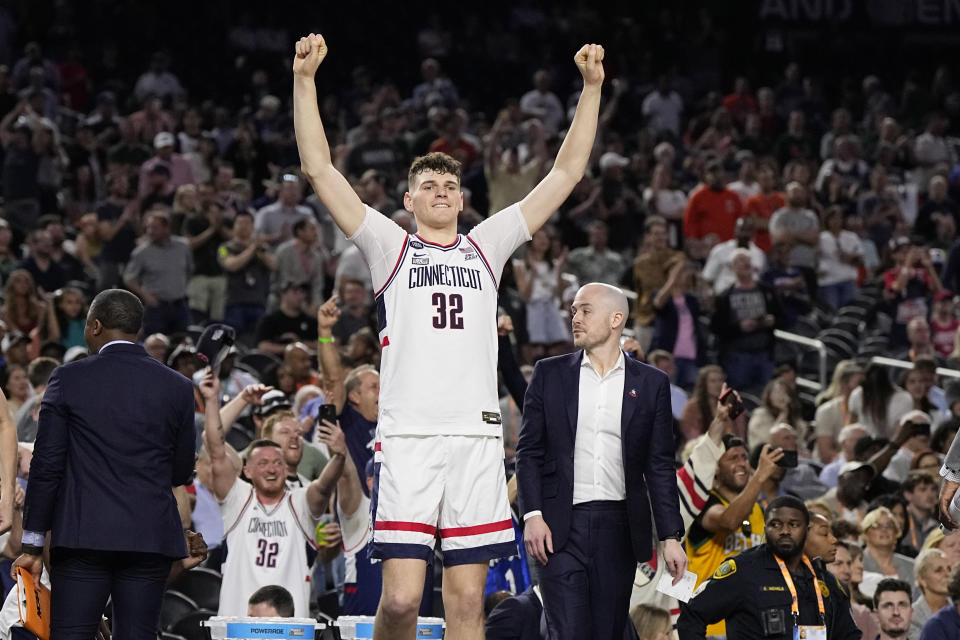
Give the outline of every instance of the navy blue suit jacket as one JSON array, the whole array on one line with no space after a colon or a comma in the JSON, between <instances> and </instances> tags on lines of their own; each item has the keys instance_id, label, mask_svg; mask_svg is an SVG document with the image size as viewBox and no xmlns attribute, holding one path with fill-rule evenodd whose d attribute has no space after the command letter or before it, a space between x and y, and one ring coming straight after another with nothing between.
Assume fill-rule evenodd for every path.
<instances>
[{"instance_id":1,"label":"navy blue suit jacket","mask_svg":"<svg viewBox=\"0 0 960 640\"><path fill-rule=\"evenodd\" d=\"M538 597L531 587L522 593L503 600L492 610L485 623L485 639L490 640L541 640L541 620L543 607Z\"/></svg>"},{"instance_id":2,"label":"navy blue suit jacket","mask_svg":"<svg viewBox=\"0 0 960 640\"><path fill-rule=\"evenodd\" d=\"M100 353L55 369L43 397L23 516L23 530L52 533L51 546L81 549L147 552L178 558L188 555L172 487L190 482L195 460L194 396L191 381L148 356L141 345L114 343Z\"/></svg>"},{"instance_id":3,"label":"navy blue suit jacket","mask_svg":"<svg viewBox=\"0 0 960 640\"><path fill-rule=\"evenodd\" d=\"M578 414L580 368L584 352L580 350L575 353L541 360L536 365L525 397L522 426L517 447L517 469L519 496L522 513L539 510L550 528L555 552L563 548L569 534L573 503L574 455ZM662 371L625 356L625 375L621 422L622 453L630 534L635 557L638 562L650 560L653 550L651 510L658 535L665 536L683 529L677 490L669 380Z\"/></svg>"}]
</instances>

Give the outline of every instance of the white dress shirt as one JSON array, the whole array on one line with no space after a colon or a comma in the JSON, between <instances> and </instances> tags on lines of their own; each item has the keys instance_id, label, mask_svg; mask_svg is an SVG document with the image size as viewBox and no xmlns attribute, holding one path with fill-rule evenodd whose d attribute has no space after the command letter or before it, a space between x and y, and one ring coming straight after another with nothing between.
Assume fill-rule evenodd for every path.
<instances>
[{"instance_id":1,"label":"white dress shirt","mask_svg":"<svg viewBox=\"0 0 960 640\"><path fill-rule=\"evenodd\" d=\"M598 500L621 501L627 499L622 454L621 422L625 375L624 355L621 351L617 364L601 378L584 353L581 363L578 397L578 410L574 458L574 472L573 505ZM539 509L524 513L524 520L543 514Z\"/></svg>"},{"instance_id":2,"label":"white dress shirt","mask_svg":"<svg viewBox=\"0 0 960 640\"><path fill-rule=\"evenodd\" d=\"M621 352L616 365L601 378L584 352L581 365L578 398L579 398L574 458L574 473L573 504L598 500L625 500L626 492L622 453L621 422L625 374L624 356Z\"/></svg>"}]
</instances>

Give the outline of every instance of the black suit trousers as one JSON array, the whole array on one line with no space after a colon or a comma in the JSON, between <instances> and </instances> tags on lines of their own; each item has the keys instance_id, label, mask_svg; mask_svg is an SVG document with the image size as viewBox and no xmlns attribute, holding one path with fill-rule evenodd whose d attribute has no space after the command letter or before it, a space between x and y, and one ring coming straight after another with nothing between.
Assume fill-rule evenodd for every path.
<instances>
[{"instance_id":1,"label":"black suit trousers","mask_svg":"<svg viewBox=\"0 0 960 640\"><path fill-rule=\"evenodd\" d=\"M51 640L91 640L97 630L109 596L113 599L112 637L128 640L156 640L163 593L172 562L170 558L157 554L147 553L86 550L56 547L51 555Z\"/></svg>"},{"instance_id":2,"label":"black suit trousers","mask_svg":"<svg viewBox=\"0 0 960 640\"><path fill-rule=\"evenodd\" d=\"M622 640L628 617L629 602L637 563L632 548L625 502L596 501L573 506L569 536L564 547L549 557L547 565L539 567L540 585L550 637L556 640L588 638L596 640Z\"/></svg>"}]
</instances>

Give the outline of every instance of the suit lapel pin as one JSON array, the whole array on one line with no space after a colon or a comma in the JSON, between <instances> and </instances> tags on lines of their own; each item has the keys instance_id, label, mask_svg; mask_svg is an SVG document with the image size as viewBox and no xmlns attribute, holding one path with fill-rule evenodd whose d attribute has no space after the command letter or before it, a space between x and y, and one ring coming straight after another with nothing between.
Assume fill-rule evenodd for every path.
<instances>
[{"instance_id":1,"label":"suit lapel pin","mask_svg":"<svg viewBox=\"0 0 960 640\"><path fill-rule=\"evenodd\" d=\"M628 395L633 398L635 398L637 397L637 393L635 389L631 389Z\"/></svg>"}]
</instances>

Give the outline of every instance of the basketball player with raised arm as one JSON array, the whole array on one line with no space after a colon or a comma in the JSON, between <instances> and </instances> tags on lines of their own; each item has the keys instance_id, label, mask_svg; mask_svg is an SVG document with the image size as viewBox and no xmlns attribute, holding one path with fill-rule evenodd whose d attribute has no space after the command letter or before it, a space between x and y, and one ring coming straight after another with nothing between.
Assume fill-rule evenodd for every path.
<instances>
[{"instance_id":1,"label":"basketball player with raised arm","mask_svg":"<svg viewBox=\"0 0 960 640\"><path fill-rule=\"evenodd\" d=\"M376 640L413 638L428 558L439 534L444 561L443 594L448 639L463 640L483 639L482 601L489 560L517 554L506 491L496 375L497 343L496 320L498 280L505 262L560 207L583 175L595 139L603 78L603 47L593 44L583 46L573 58L585 82L574 118L550 172L523 200L489 217L464 236L457 233L457 217L463 206L459 163L445 154L433 153L413 160L403 206L415 216L418 233L409 235L387 217L363 204L348 181L334 167L319 113L314 76L328 49L322 35L311 34L297 41L294 62L294 123L303 171L340 229L359 248L370 267L379 316L379 337L382 345L381 386L372 507L374 524L373 555L383 560L383 589L373 632Z\"/></svg>"}]
</instances>

